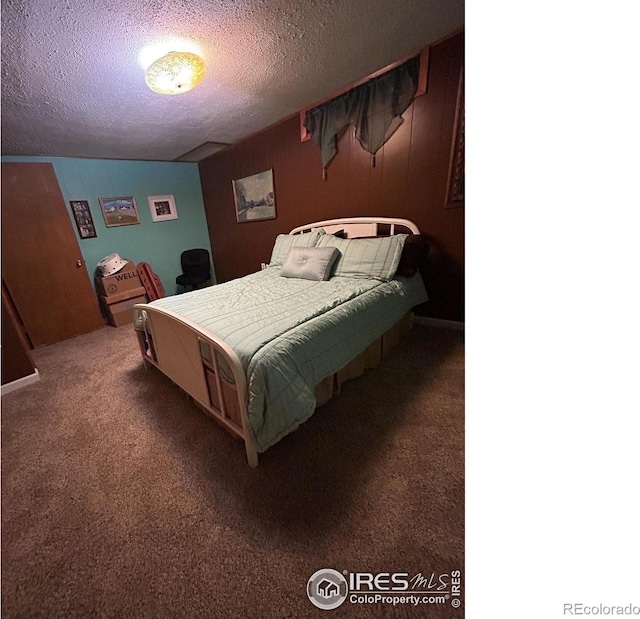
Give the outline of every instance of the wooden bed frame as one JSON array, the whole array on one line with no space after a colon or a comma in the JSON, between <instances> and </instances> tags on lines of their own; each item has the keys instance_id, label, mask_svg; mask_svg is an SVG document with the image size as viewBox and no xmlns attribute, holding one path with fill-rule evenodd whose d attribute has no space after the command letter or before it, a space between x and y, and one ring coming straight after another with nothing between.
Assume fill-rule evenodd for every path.
<instances>
[{"instance_id":1,"label":"wooden bed frame","mask_svg":"<svg viewBox=\"0 0 640 619\"><path fill-rule=\"evenodd\" d=\"M202 410L217 421L233 436L244 441L248 465L255 468L258 464L258 453L250 430L247 412L248 392L245 372L237 355L225 341L213 335L203 333L196 323L169 310L138 303L134 308L134 326L145 367L156 367L189 395ZM345 367L316 386L317 407L321 405L340 392L341 385L347 380L363 373L365 369L377 365L396 343L400 336L406 334L412 326L412 315L410 311L395 327L373 342L368 348ZM358 217L323 220L295 228L288 234L296 234L322 227L328 233L342 230L347 238L393 234L404 232L419 234L418 228L410 220L382 217ZM221 372L219 359L223 359L226 366ZM230 372L234 381L227 380Z\"/></svg>"}]
</instances>

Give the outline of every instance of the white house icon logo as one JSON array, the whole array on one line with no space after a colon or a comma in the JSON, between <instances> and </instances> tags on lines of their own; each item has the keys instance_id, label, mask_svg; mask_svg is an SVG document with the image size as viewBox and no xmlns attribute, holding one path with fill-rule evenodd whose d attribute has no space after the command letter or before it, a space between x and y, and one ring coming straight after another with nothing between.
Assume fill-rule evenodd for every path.
<instances>
[{"instance_id":1,"label":"white house icon logo","mask_svg":"<svg viewBox=\"0 0 640 619\"><path fill-rule=\"evenodd\" d=\"M315 572L309 579L307 585L307 594L311 602L317 607L324 610L331 610L336 608L344 602L347 596L348 590L348 585L346 580L340 572L332 569L322 569Z\"/></svg>"},{"instance_id":2,"label":"white house icon logo","mask_svg":"<svg viewBox=\"0 0 640 619\"><path fill-rule=\"evenodd\" d=\"M318 594L324 598L327 599L339 594L339 586L329 580L323 579L317 586Z\"/></svg>"}]
</instances>

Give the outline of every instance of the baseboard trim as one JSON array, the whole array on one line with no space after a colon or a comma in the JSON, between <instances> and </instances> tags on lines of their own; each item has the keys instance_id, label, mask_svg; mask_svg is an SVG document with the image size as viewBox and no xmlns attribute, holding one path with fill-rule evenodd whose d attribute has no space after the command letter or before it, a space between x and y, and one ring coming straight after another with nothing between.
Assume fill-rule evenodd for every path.
<instances>
[{"instance_id":1,"label":"baseboard trim","mask_svg":"<svg viewBox=\"0 0 640 619\"><path fill-rule=\"evenodd\" d=\"M415 324L419 324L436 327L445 328L456 330L464 331L464 323L462 322L448 320L428 317L422 316L414 316L414 320Z\"/></svg>"},{"instance_id":2,"label":"baseboard trim","mask_svg":"<svg viewBox=\"0 0 640 619\"><path fill-rule=\"evenodd\" d=\"M40 381L40 376L38 371L39 370L35 369L33 374L23 377L9 383L5 384L1 386L0 395L4 396L9 393L33 383Z\"/></svg>"}]
</instances>

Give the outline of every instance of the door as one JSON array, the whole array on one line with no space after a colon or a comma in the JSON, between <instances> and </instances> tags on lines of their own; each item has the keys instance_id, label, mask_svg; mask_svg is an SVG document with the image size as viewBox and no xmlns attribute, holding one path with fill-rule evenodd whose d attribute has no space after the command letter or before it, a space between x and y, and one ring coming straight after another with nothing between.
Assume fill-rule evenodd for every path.
<instances>
[{"instance_id":1,"label":"door","mask_svg":"<svg viewBox=\"0 0 640 619\"><path fill-rule=\"evenodd\" d=\"M34 347L54 343L104 326L96 297L51 163L2 163L2 275L10 295Z\"/></svg>"},{"instance_id":2,"label":"door","mask_svg":"<svg viewBox=\"0 0 640 619\"><path fill-rule=\"evenodd\" d=\"M35 364L27 341L15 317L15 311L2 284L2 293L1 330L2 335L1 358L1 378L2 386L35 373Z\"/></svg>"}]
</instances>

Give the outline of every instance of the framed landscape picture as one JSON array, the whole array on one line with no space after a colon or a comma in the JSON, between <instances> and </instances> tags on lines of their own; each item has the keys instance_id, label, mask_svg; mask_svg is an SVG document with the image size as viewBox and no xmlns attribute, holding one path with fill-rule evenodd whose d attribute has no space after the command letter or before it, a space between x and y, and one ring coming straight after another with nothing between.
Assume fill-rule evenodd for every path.
<instances>
[{"instance_id":1,"label":"framed landscape picture","mask_svg":"<svg viewBox=\"0 0 640 619\"><path fill-rule=\"evenodd\" d=\"M178 217L174 196L172 195L160 195L158 196L148 196L148 200L153 222L177 219Z\"/></svg>"},{"instance_id":2,"label":"framed landscape picture","mask_svg":"<svg viewBox=\"0 0 640 619\"><path fill-rule=\"evenodd\" d=\"M241 179L232 181L234 194L237 222L241 223L276 218L276 212L273 179L273 170L270 169Z\"/></svg>"},{"instance_id":3,"label":"framed landscape picture","mask_svg":"<svg viewBox=\"0 0 640 619\"><path fill-rule=\"evenodd\" d=\"M92 238L97 237L88 201L82 200L70 201L70 205L79 234L81 239Z\"/></svg>"},{"instance_id":4,"label":"framed landscape picture","mask_svg":"<svg viewBox=\"0 0 640 619\"><path fill-rule=\"evenodd\" d=\"M119 197L99 198L99 201L105 222L106 227L111 227L131 225L140 223L136 202L134 196L126 196L124 197Z\"/></svg>"}]
</instances>

